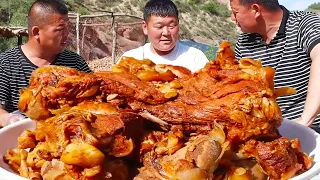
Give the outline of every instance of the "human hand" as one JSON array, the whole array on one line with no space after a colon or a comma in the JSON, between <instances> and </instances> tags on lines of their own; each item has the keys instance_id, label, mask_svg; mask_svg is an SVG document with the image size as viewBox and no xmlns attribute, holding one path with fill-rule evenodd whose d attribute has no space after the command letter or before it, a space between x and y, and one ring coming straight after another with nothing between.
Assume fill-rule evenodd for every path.
<instances>
[{"instance_id":1,"label":"human hand","mask_svg":"<svg viewBox=\"0 0 320 180\"><path fill-rule=\"evenodd\" d=\"M25 117L23 115L19 114L7 113L9 114L4 115L2 119L1 120L1 124L3 127L13 123L19 121L23 119L25 119Z\"/></svg>"},{"instance_id":2,"label":"human hand","mask_svg":"<svg viewBox=\"0 0 320 180\"><path fill-rule=\"evenodd\" d=\"M308 121L301 118L301 117L295 120L292 121L295 122L305 126L310 127L312 125L312 121Z\"/></svg>"}]
</instances>

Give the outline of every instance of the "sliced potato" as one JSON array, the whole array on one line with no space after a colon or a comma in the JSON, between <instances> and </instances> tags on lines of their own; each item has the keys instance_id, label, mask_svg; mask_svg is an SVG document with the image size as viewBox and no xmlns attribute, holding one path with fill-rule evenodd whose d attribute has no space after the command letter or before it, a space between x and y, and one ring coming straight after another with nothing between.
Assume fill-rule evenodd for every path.
<instances>
[{"instance_id":1,"label":"sliced potato","mask_svg":"<svg viewBox=\"0 0 320 180\"><path fill-rule=\"evenodd\" d=\"M100 150L93 146L85 143L70 143L66 148L61 157L61 161L67 164L80 166L86 168L94 167L95 166L99 165L103 162L105 157L103 153Z\"/></svg>"}]
</instances>

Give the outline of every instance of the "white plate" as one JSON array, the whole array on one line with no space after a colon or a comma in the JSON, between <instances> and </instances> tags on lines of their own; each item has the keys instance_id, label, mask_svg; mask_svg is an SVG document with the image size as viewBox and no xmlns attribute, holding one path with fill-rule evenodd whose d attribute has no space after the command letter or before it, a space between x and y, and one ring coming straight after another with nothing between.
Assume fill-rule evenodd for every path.
<instances>
[{"instance_id":1,"label":"white plate","mask_svg":"<svg viewBox=\"0 0 320 180\"><path fill-rule=\"evenodd\" d=\"M279 129L281 135L286 137L290 139L295 138L299 138L301 145L302 151L306 152L310 156L314 158L314 163L311 169L304 173L291 179L292 180L305 180L310 179L316 175L320 172L320 135L311 129L303 126L299 124L286 120L285 119ZM28 119L12 124L1 129L0 130L0 180L27 180L21 177L12 171L8 165L4 162L2 157L5 155L8 149L12 149L17 147L17 139L23 131L28 129L30 130L34 130L36 126L36 122Z\"/></svg>"}]
</instances>

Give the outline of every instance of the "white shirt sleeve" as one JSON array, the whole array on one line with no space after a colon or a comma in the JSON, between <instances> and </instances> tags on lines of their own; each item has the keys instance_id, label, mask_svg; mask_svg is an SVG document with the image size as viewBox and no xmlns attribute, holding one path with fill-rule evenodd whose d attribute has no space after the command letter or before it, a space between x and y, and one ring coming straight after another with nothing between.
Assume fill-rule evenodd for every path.
<instances>
[{"instance_id":1,"label":"white shirt sleeve","mask_svg":"<svg viewBox=\"0 0 320 180\"><path fill-rule=\"evenodd\" d=\"M195 57L194 62L195 65L194 72L199 70L200 69L204 68L207 62L208 64L209 60L208 59L203 52L199 50L199 51Z\"/></svg>"},{"instance_id":2,"label":"white shirt sleeve","mask_svg":"<svg viewBox=\"0 0 320 180\"><path fill-rule=\"evenodd\" d=\"M143 46L133 49L130 50L123 53L123 55L118 59L117 64L119 63L122 57L132 57L136 59L139 59L140 60L142 56L141 54L143 54Z\"/></svg>"}]
</instances>

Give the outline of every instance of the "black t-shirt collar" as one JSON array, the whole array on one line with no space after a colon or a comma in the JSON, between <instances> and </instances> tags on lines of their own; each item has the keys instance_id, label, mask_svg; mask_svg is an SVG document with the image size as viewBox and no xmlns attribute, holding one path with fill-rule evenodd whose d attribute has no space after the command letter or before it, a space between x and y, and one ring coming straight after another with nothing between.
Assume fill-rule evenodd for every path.
<instances>
[{"instance_id":1,"label":"black t-shirt collar","mask_svg":"<svg viewBox=\"0 0 320 180\"><path fill-rule=\"evenodd\" d=\"M26 60L26 61L32 65L33 66L37 68L39 67L37 66L30 61L22 50L21 45L19 45L18 48L21 54ZM58 60L61 53L60 53L56 56L55 60L49 65L54 65Z\"/></svg>"}]
</instances>

